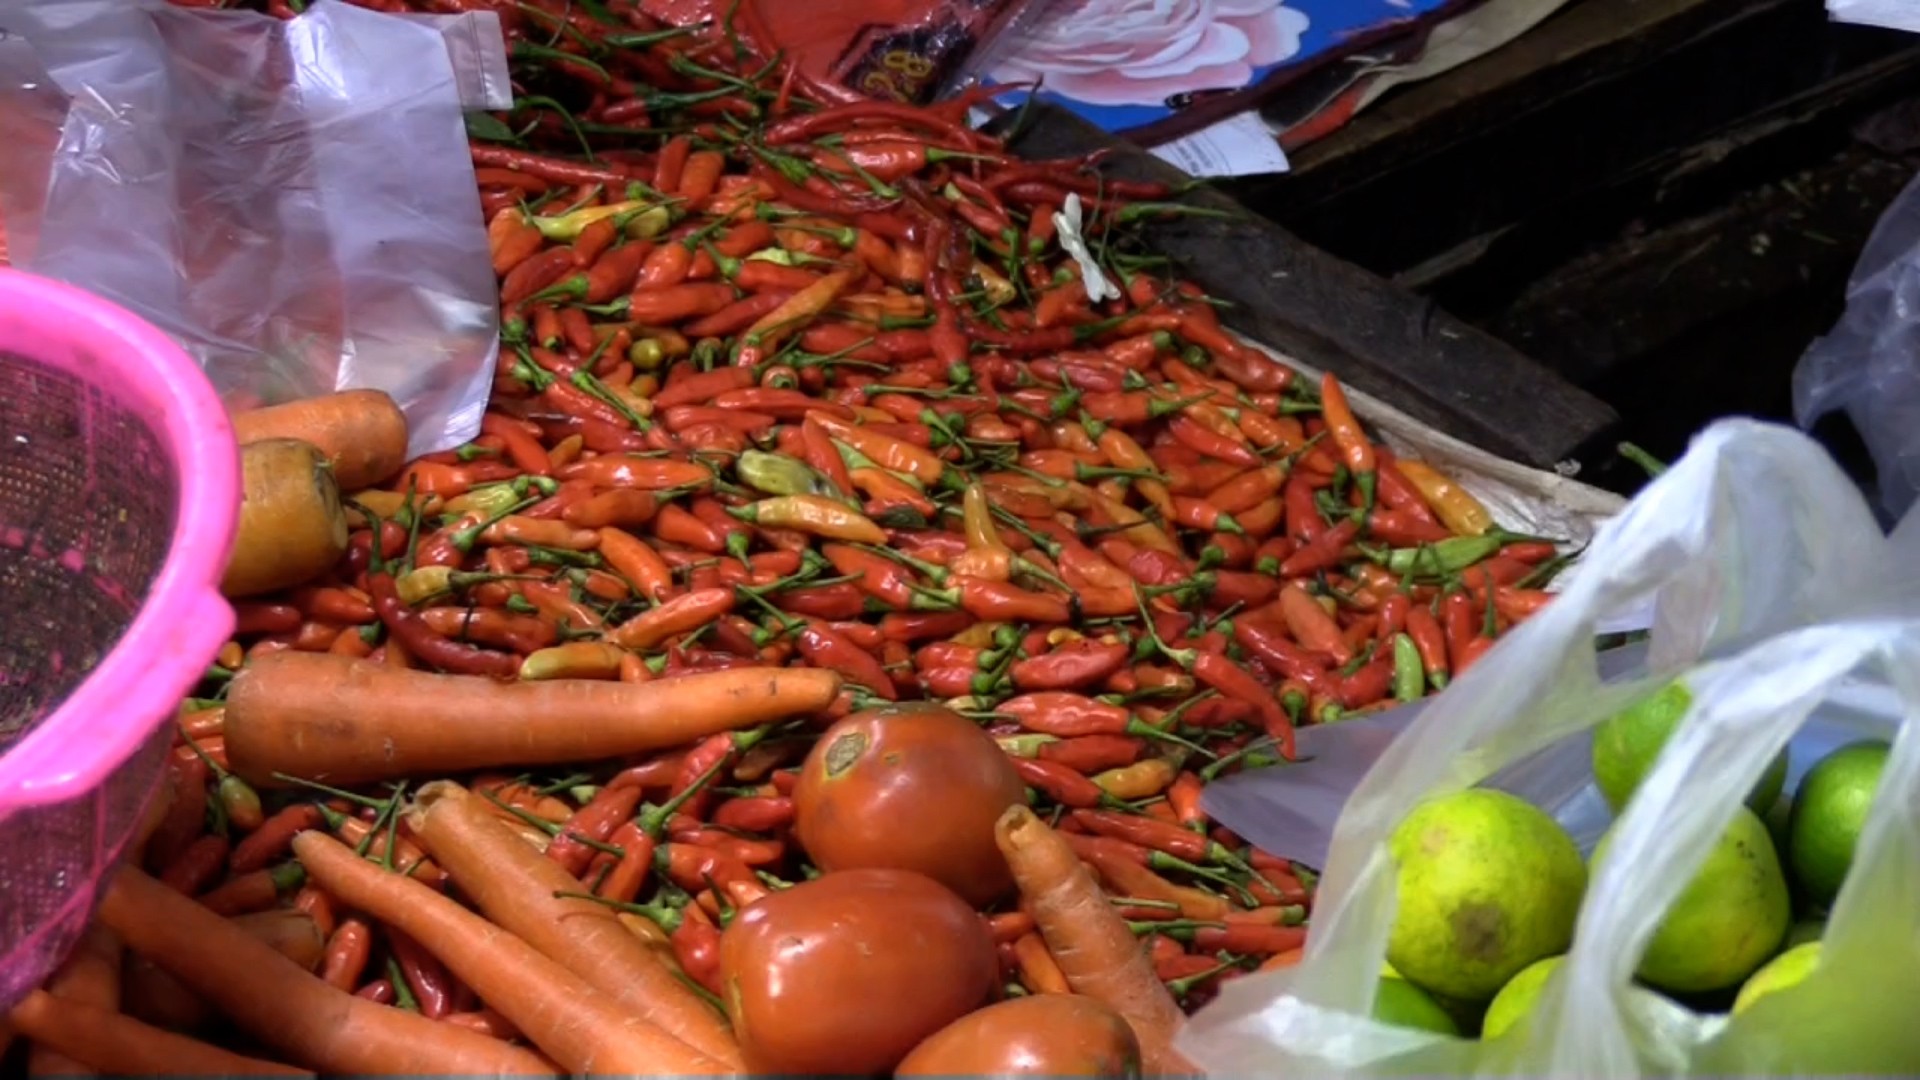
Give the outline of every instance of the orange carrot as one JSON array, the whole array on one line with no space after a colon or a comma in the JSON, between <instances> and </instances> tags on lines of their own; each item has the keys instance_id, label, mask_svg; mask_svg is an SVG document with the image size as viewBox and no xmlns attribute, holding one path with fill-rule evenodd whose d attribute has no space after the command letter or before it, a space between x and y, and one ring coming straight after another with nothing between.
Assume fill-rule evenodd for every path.
<instances>
[{"instance_id":1,"label":"orange carrot","mask_svg":"<svg viewBox=\"0 0 1920 1080\"><path fill-rule=\"evenodd\" d=\"M233 551L220 587L229 598L243 598L305 583L332 567L346 550L349 531L339 489L320 452L309 444L288 438L254 442L241 449L243 493Z\"/></svg>"},{"instance_id":2,"label":"orange carrot","mask_svg":"<svg viewBox=\"0 0 1920 1080\"><path fill-rule=\"evenodd\" d=\"M272 784L275 772L339 785L433 773L598 760L682 745L716 733L750 727L827 708L840 690L840 676L825 669L743 668L692 674L648 683L572 680L505 683L478 676L452 676L389 668L331 655L288 651L255 659L229 684L226 751L233 770L254 784Z\"/></svg>"},{"instance_id":3,"label":"orange carrot","mask_svg":"<svg viewBox=\"0 0 1920 1080\"><path fill-rule=\"evenodd\" d=\"M98 918L121 936L128 948L154 960L210 1002L241 1029L294 1062L328 1073L496 1074L552 1075L556 1067L538 1054L479 1034L375 1003L329 987L265 943L138 870L124 867L116 874L101 903Z\"/></svg>"},{"instance_id":4,"label":"orange carrot","mask_svg":"<svg viewBox=\"0 0 1920 1080\"><path fill-rule=\"evenodd\" d=\"M325 455L342 490L353 492L380 482L398 473L406 460L408 433L406 418L388 394L377 390L353 390L239 413L232 418L236 439L241 445L276 438L298 439L314 445Z\"/></svg>"},{"instance_id":5,"label":"orange carrot","mask_svg":"<svg viewBox=\"0 0 1920 1080\"><path fill-rule=\"evenodd\" d=\"M1184 1019L1180 1008L1157 975L1143 947L1065 840L1024 806L1010 807L996 824L996 838L1044 941L1072 990L1111 1007L1128 1021L1140 1042L1148 1073L1193 1075L1200 1071L1172 1048L1172 1041Z\"/></svg>"},{"instance_id":6,"label":"orange carrot","mask_svg":"<svg viewBox=\"0 0 1920 1080\"><path fill-rule=\"evenodd\" d=\"M114 1011L119 1011L121 996L121 974L123 951L119 938L110 930L96 923L89 927L74 950L45 985L46 992L61 1003ZM90 1067L47 1044L36 1042L27 1058L28 1076L74 1076L88 1074Z\"/></svg>"},{"instance_id":7,"label":"orange carrot","mask_svg":"<svg viewBox=\"0 0 1920 1080\"><path fill-rule=\"evenodd\" d=\"M294 851L315 881L346 904L406 934L442 962L448 970L569 1072L645 1075L704 1075L726 1072L724 1066L606 1000L594 988L517 937L497 927L448 898L404 876L383 870L324 833L306 832L295 838Z\"/></svg>"},{"instance_id":8,"label":"orange carrot","mask_svg":"<svg viewBox=\"0 0 1920 1080\"><path fill-rule=\"evenodd\" d=\"M406 820L416 839L449 874L464 896L492 922L522 939L613 1002L729 1068L743 1067L739 1047L720 1014L699 997L661 960L661 954L630 932L611 908L586 900L557 897L557 893L582 891L581 883L561 865L527 845L480 800L455 783L441 781L422 788Z\"/></svg>"},{"instance_id":9,"label":"orange carrot","mask_svg":"<svg viewBox=\"0 0 1920 1080\"><path fill-rule=\"evenodd\" d=\"M33 991L7 1017L22 1035L84 1066L111 1075L170 1075L237 1076L274 1075L313 1076L312 1072L237 1054L188 1037L145 1024L108 1009L57 997L44 991Z\"/></svg>"},{"instance_id":10,"label":"orange carrot","mask_svg":"<svg viewBox=\"0 0 1920 1080\"><path fill-rule=\"evenodd\" d=\"M143 956L131 955L124 966L121 1008L128 1016L165 1028L187 1032L204 1026L216 1018L216 1010L174 976ZM232 918L227 920L308 971L317 970L325 948L325 938L312 916L296 910L279 909Z\"/></svg>"}]
</instances>

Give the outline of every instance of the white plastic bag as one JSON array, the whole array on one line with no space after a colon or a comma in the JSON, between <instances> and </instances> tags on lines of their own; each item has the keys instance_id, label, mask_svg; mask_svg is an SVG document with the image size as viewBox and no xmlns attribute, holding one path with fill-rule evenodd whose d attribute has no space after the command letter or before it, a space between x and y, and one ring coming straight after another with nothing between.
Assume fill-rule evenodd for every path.
<instances>
[{"instance_id":1,"label":"white plastic bag","mask_svg":"<svg viewBox=\"0 0 1920 1080\"><path fill-rule=\"evenodd\" d=\"M490 388L498 339L496 294L462 111L507 107L512 99L498 17L491 12L429 17L388 15L326 1L289 22L254 13L180 9L159 0L0 0L0 129L9 149L0 158L0 208L15 266L77 285L128 307L168 333L199 360L230 405L269 404L339 389L376 388L389 392L409 416L414 454L449 448L473 437Z\"/></svg>"},{"instance_id":2,"label":"white plastic bag","mask_svg":"<svg viewBox=\"0 0 1920 1080\"><path fill-rule=\"evenodd\" d=\"M1877 501L1887 521L1903 517L1920 493L1920 181L1910 183L1884 211L1861 254L1848 284L1845 313L1831 331L1811 345L1794 369L1792 389L1795 419L1804 428L1837 409L1846 413L1867 446L1877 471Z\"/></svg>"},{"instance_id":3,"label":"white plastic bag","mask_svg":"<svg viewBox=\"0 0 1920 1080\"><path fill-rule=\"evenodd\" d=\"M1214 1076L1460 1075L1603 1076L1920 1071L1920 1028L1909 1016L1920 993L1920 686L1920 603L1913 588L1920 526L1884 539L1864 501L1818 444L1785 427L1727 420L1699 435L1687 455L1606 525L1558 600L1518 628L1416 719L1353 792L1336 829L1304 960L1294 969L1237 979L1191 1022L1179 1046ZM1523 1030L1486 1044L1380 1025L1368 1017L1396 904L1386 838L1418 801L1496 778L1507 767L1585 750L1588 728L1676 675L1693 690L1694 704L1616 825L1611 856L1589 883L1573 946ZM1818 973L1732 1021L1691 1012L1630 982L1642 948L1774 755L1802 730L1815 706L1851 688L1860 674L1883 681L1895 706L1880 728L1900 731L1850 877L1833 907ZM1646 676L1601 680L1592 643L1596 618L1650 593L1657 611Z\"/></svg>"}]
</instances>

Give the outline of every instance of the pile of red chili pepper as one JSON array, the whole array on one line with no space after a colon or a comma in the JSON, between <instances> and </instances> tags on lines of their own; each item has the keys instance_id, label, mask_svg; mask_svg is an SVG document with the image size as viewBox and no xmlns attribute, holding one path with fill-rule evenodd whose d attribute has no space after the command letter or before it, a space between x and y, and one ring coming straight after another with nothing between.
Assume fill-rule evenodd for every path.
<instances>
[{"instance_id":1,"label":"pile of red chili pepper","mask_svg":"<svg viewBox=\"0 0 1920 1080\"><path fill-rule=\"evenodd\" d=\"M1436 691L1542 603L1560 559L1552 542L1506 534L1458 484L1370 439L1331 376L1312 385L1224 329L1211 302L1133 237L1137 224L1182 211L1173 190L1104 177L1097 159L1029 163L965 123L968 100L926 108L877 103L821 104L778 58L765 58L720 26L663 27L625 2L444 0L368 7L498 11L509 36L522 107L469 125L501 301L503 340L492 408L471 444L413 462L383 489L353 493L360 527L338 574L282 599L240 605L243 634L221 661L231 669L271 650L325 651L497 679L645 681L744 666L804 665L838 670L847 684L836 713L893 701L939 700L990 729L1052 820L1118 897L1180 1002L1196 1006L1221 980L1295 954L1310 901L1312 874L1211 824L1198 801L1212 777L1291 758L1297 725L1330 722ZM778 737L723 735L603 774L490 775L471 782L596 895L631 904L688 976L714 993L718 928L738 908L809 873L791 839L795 769L811 738L786 729ZM490 1021L419 947L345 916L284 857L295 831L321 827L433 885L441 879L396 821L404 791L290 789L267 801L223 770L218 701L196 701L185 717L176 779L208 800L179 800L148 851L165 881L224 914L292 905L322 924L327 982L478 1027ZM1057 989L1060 974L1017 907L989 917L1016 993Z\"/></svg>"}]
</instances>

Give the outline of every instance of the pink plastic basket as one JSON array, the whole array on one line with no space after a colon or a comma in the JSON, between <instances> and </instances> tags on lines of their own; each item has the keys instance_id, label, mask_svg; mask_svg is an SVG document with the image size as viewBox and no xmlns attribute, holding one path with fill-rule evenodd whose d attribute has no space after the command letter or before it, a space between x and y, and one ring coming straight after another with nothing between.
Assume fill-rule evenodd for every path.
<instances>
[{"instance_id":1,"label":"pink plastic basket","mask_svg":"<svg viewBox=\"0 0 1920 1080\"><path fill-rule=\"evenodd\" d=\"M0 268L0 1010L8 1007L44 978L77 939L163 775L173 714L233 628L234 615L217 588L232 542L238 504L237 453L228 419L198 366L160 332L127 312L86 293L20 272Z\"/></svg>"}]
</instances>

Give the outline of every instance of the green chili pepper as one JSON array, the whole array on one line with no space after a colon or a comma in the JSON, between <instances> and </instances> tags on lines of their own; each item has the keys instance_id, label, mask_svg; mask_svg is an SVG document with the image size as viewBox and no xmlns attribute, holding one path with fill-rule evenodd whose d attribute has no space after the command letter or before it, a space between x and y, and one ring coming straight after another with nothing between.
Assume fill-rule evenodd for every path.
<instances>
[{"instance_id":1,"label":"green chili pepper","mask_svg":"<svg viewBox=\"0 0 1920 1080\"><path fill-rule=\"evenodd\" d=\"M1459 573L1496 554L1510 540L1501 533L1479 536L1457 536L1422 547L1393 549L1385 553L1381 563L1394 575L1416 574L1434 576Z\"/></svg>"},{"instance_id":2,"label":"green chili pepper","mask_svg":"<svg viewBox=\"0 0 1920 1080\"><path fill-rule=\"evenodd\" d=\"M1398 701L1409 702L1422 698L1425 691L1425 674L1421 656L1413 639L1405 633L1397 633L1393 640L1394 675L1393 680L1394 696Z\"/></svg>"},{"instance_id":3,"label":"green chili pepper","mask_svg":"<svg viewBox=\"0 0 1920 1080\"><path fill-rule=\"evenodd\" d=\"M777 496L810 494L831 496L836 494L828 480L810 466L796 458L784 454L748 449L739 455L735 468L741 480L758 491Z\"/></svg>"}]
</instances>

